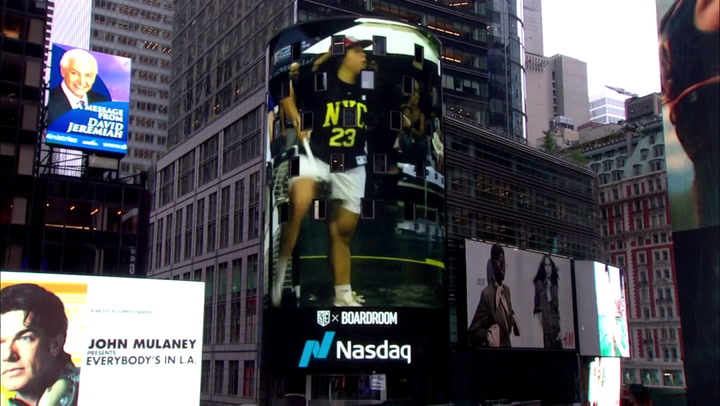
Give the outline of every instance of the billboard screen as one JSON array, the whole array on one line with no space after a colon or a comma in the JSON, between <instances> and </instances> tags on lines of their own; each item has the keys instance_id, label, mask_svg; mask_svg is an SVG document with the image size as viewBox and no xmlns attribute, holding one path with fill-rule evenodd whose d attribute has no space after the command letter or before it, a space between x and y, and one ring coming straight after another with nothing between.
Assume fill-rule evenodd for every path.
<instances>
[{"instance_id":1,"label":"billboard screen","mask_svg":"<svg viewBox=\"0 0 720 406\"><path fill-rule=\"evenodd\" d=\"M443 133L441 107L440 44L432 35L410 25L369 18L345 18L299 24L278 34L268 45L268 97L266 158L269 164L266 235L266 326L271 329L275 322L289 316L314 323L316 310L359 306L377 311L396 311L403 327L413 329L403 309L425 309L431 314L441 314L446 302L444 283L444 214ZM361 323L352 331L377 328ZM309 336L300 337L297 346L301 347Z\"/></svg>"},{"instance_id":2,"label":"billboard screen","mask_svg":"<svg viewBox=\"0 0 720 406\"><path fill-rule=\"evenodd\" d=\"M591 406L620 406L621 382L621 360L618 358L604 358L596 357L591 361L589 366L588 403Z\"/></svg>"},{"instance_id":3,"label":"billboard screen","mask_svg":"<svg viewBox=\"0 0 720 406\"><path fill-rule=\"evenodd\" d=\"M143 404L197 405L199 401L204 284L197 282L32 273L0 272L0 301L2 305L2 359L1 404L8 404L12 398L32 404L75 405L126 405L129 396L138 397ZM121 388L120 383L126 383L127 390Z\"/></svg>"},{"instance_id":4,"label":"billboard screen","mask_svg":"<svg viewBox=\"0 0 720 406\"><path fill-rule=\"evenodd\" d=\"M131 59L53 43L52 51L49 95L47 105L47 128L45 142L69 148L123 155L127 153L127 136L128 132L131 72Z\"/></svg>"},{"instance_id":5,"label":"billboard screen","mask_svg":"<svg viewBox=\"0 0 720 406\"><path fill-rule=\"evenodd\" d=\"M625 285L623 273L619 268L601 263L588 261L575 261L575 286L578 303L577 303L580 351L581 355L608 357L630 357L630 352L628 330L627 307L625 295Z\"/></svg>"},{"instance_id":6,"label":"billboard screen","mask_svg":"<svg viewBox=\"0 0 720 406\"><path fill-rule=\"evenodd\" d=\"M720 312L720 197L720 117L717 113L720 109L720 7L718 1L688 0L656 0L661 70L669 204L672 222L674 262L679 267L676 276L682 332L683 350L689 404L720 404L720 354L717 350L717 344L720 339L720 323L717 316Z\"/></svg>"},{"instance_id":7,"label":"billboard screen","mask_svg":"<svg viewBox=\"0 0 720 406\"><path fill-rule=\"evenodd\" d=\"M569 259L470 240L466 240L466 273L468 329L468 346L476 348L504 347L548 349L575 349L574 317L570 261Z\"/></svg>"}]
</instances>

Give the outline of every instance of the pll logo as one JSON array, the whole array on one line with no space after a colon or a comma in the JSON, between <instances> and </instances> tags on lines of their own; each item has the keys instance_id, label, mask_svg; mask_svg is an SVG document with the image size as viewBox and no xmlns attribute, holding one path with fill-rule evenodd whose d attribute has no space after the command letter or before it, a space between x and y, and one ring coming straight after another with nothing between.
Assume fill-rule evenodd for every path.
<instances>
[{"instance_id":1,"label":"pll logo","mask_svg":"<svg viewBox=\"0 0 720 406\"><path fill-rule=\"evenodd\" d=\"M320 310L318 311L317 312L317 322L321 327L325 327L331 323L331 321L338 321L338 316L336 315L331 314L331 311L327 310Z\"/></svg>"}]
</instances>

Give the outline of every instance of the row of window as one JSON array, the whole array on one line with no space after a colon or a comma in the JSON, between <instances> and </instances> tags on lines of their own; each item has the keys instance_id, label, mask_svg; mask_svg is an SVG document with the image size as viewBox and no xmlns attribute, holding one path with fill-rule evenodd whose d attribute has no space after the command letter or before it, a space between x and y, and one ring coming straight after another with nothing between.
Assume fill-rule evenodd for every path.
<instances>
[{"instance_id":1,"label":"row of window","mask_svg":"<svg viewBox=\"0 0 720 406\"><path fill-rule=\"evenodd\" d=\"M522 249L531 249L546 252L552 252L562 255L571 256L577 258L589 258L597 255L597 248L594 239L577 235L571 236L565 233L557 233L555 226L537 226L529 225L525 219L515 217L506 219L500 218L494 213L481 213L464 209L448 207L448 235L463 238L476 238L486 240L492 240L501 243L520 247Z\"/></svg>"},{"instance_id":2,"label":"row of window","mask_svg":"<svg viewBox=\"0 0 720 406\"><path fill-rule=\"evenodd\" d=\"M255 397L255 382L257 373L254 360L244 360L243 365L242 376L240 376L240 360L203 360L201 367L201 393L211 394L250 397ZM212 389L209 383L212 382ZM211 370L211 361L213 366Z\"/></svg>"},{"instance_id":3,"label":"row of window","mask_svg":"<svg viewBox=\"0 0 720 406\"><path fill-rule=\"evenodd\" d=\"M236 169L250 161L260 156L261 134L261 119L260 108L256 108L227 127L220 133L213 136L199 146L181 157L177 162L178 182L176 197L175 192L175 162L160 170L159 197L159 207L166 205L177 197L183 196L194 190L197 182L198 188L218 178L221 168L223 174ZM220 164L219 149L219 143L222 138L223 144L222 162ZM198 170L198 175L196 180L196 166Z\"/></svg>"},{"instance_id":4,"label":"row of window","mask_svg":"<svg viewBox=\"0 0 720 406\"><path fill-rule=\"evenodd\" d=\"M683 371L679 370L642 369L623 368L623 384L627 385L634 384L642 384L648 386L661 386L684 387L685 385Z\"/></svg>"},{"instance_id":5,"label":"row of window","mask_svg":"<svg viewBox=\"0 0 720 406\"><path fill-rule=\"evenodd\" d=\"M670 261L670 249L662 249L660 250L653 250L653 257L656 262L663 261ZM647 257L645 252L637 252L637 264L647 264Z\"/></svg>"},{"instance_id":6,"label":"row of window","mask_svg":"<svg viewBox=\"0 0 720 406\"><path fill-rule=\"evenodd\" d=\"M155 225L151 224L151 241L155 241L155 251L148 256L154 255L156 268L191 259L193 255L198 256L215 251L244 241L246 234L248 239L258 238L260 234L260 172L255 172L248 177L249 185L248 196L246 197L245 179L238 180L231 186L224 186L220 192L219 217L218 213L218 192L211 193L207 198L202 198L156 220ZM245 228L245 214L247 208L248 220L247 232ZM175 219L175 228L172 227Z\"/></svg>"},{"instance_id":7,"label":"row of window","mask_svg":"<svg viewBox=\"0 0 720 406\"><path fill-rule=\"evenodd\" d=\"M163 130L167 130L167 121L144 117L138 116L131 114L129 117L129 124L132 125L153 129Z\"/></svg>"}]
</instances>

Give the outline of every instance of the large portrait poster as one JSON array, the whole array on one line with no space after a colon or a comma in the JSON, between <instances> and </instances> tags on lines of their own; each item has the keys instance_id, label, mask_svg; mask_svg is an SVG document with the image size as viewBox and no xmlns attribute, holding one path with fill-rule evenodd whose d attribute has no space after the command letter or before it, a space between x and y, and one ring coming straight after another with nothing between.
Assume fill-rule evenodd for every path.
<instances>
[{"instance_id":1,"label":"large portrait poster","mask_svg":"<svg viewBox=\"0 0 720 406\"><path fill-rule=\"evenodd\" d=\"M127 151L131 72L131 59L53 43L52 49L50 85L47 107L47 129L45 142L70 148L124 155Z\"/></svg>"},{"instance_id":2,"label":"large portrait poster","mask_svg":"<svg viewBox=\"0 0 720 406\"><path fill-rule=\"evenodd\" d=\"M65 405L125 405L129 403L150 404L198 405L200 389L200 368L202 355L203 283L199 282L32 273L0 272L0 301L2 305L2 375L0 404L6 405L12 399L30 404Z\"/></svg>"},{"instance_id":3,"label":"large portrait poster","mask_svg":"<svg viewBox=\"0 0 720 406\"><path fill-rule=\"evenodd\" d=\"M479 348L507 347L518 348L575 349L574 316L570 259L532 252L470 240L466 240L466 264L468 332L469 346Z\"/></svg>"}]
</instances>

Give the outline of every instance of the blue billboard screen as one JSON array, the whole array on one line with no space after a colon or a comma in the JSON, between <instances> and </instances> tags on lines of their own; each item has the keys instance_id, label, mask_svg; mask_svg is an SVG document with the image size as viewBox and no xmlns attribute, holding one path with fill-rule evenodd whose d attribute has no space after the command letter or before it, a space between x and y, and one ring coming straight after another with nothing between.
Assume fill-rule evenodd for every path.
<instances>
[{"instance_id":1,"label":"blue billboard screen","mask_svg":"<svg viewBox=\"0 0 720 406\"><path fill-rule=\"evenodd\" d=\"M47 124L46 143L77 149L96 151L124 155L127 151L131 70L131 60L127 58L99 53L54 43L52 49L50 87L47 108Z\"/></svg>"}]
</instances>

